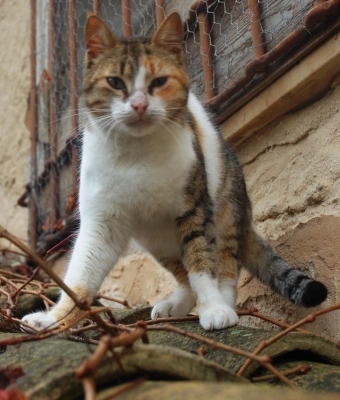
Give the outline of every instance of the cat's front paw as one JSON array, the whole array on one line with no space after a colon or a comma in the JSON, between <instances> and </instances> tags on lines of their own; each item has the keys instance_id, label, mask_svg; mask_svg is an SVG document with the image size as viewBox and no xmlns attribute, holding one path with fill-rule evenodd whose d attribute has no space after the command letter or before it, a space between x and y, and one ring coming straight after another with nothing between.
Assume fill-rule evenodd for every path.
<instances>
[{"instance_id":1,"label":"cat's front paw","mask_svg":"<svg viewBox=\"0 0 340 400\"><path fill-rule=\"evenodd\" d=\"M22 321L39 330L43 330L45 329L54 327L57 323L56 319L51 312L37 312L35 313L26 315L26 316L22 318ZM29 331L29 328L23 326L23 330L28 331ZM34 332L32 329L32 333Z\"/></svg>"},{"instance_id":2,"label":"cat's front paw","mask_svg":"<svg viewBox=\"0 0 340 400\"><path fill-rule=\"evenodd\" d=\"M151 315L151 319L174 317L178 317L185 316L192 310L195 305L195 299L190 288L180 288L175 291L169 298L158 303L154 306Z\"/></svg>"},{"instance_id":3,"label":"cat's front paw","mask_svg":"<svg viewBox=\"0 0 340 400\"><path fill-rule=\"evenodd\" d=\"M200 323L203 328L208 331L213 330L218 330L233 326L238 323L238 317L236 313L232 308L227 305L220 305L218 306L214 306L204 309L199 310L199 317Z\"/></svg>"},{"instance_id":4,"label":"cat's front paw","mask_svg":"<svg viewBox=\"0 0 340 400\"><path fill-rule=\"evenodd\" d=\"M153 308L151 314L151 319L165 318L172 317L178 317L185 316L190 312L193 307L189 307L184 304L175 304L167 299L156 304Z\"/></svg>"}]
</instances>

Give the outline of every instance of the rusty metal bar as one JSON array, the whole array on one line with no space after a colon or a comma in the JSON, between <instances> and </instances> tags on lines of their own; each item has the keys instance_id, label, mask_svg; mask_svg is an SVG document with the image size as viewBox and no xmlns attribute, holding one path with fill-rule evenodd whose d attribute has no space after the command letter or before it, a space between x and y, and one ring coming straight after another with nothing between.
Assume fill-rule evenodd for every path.
<instances>
[{"instance_id":1,"label":"rusty metal bar","mask_svg":"<svg viewBox=\"0 0 340 400\"><path fill-rule=\"evenodd\" d=\"M123 22L123 34L125 37L133 35L132 34L131 17L131 13L130 0L122 0L122 4Z\"/></svg>"},{"instance_id":2,"label":"rusty metal bar","mask_svg":"<svg viewBox=\"0 0 340 400\"><path fill-rule=\"evenodd\" d=\"M78 96L77 61L76 25L75 6L75 0L68 0L69 10L69 38L70 60L71 100L71 108L72 114L71 118L72 132L72 137L75 138L78 133L78 118L77 114L78 108ZM77 149L75 145L72 148L72 161L73 183L73 194L76 196L78 192L78 158Z\"/></svg>"},{"instance_id":3,"label":"rusty metal bar","mask_svg":"<svg viewBox=\"0 0 340 400\"><path fill-rule=\"evenodd\" d=\"M99 0L93 0L93 9L94 13L97 13L95 14L100 15L101 11L101 1Z\"/></svg>"},{"instance_id":4,"label":"rusty metal bar","mask_svg":"<svg viewBox=\"0 0 340 400\"><path fill-rule=\"evenodd\" d=\"M36 152L37 134L37 105L36 68L36 0L30 0L30 7L31 11L30 22L31 35L30 40L30 64L31 68L30 79L30 162L31 172L30 176L31 180L31 184L34 189L37 177L37 156ZM29 220L30 242L30 246L33 251L36 248L37 238L37 210L35 194L35 190L31 190L29 204Z\"/></svg>"},{"instance_id":5,"label":"rusty metal bar","mask_svg":"<svg viewBox=\"0 0 340 400\"><path fill-rule=\"evenodd\" d=\"M207 13L207 10L202 10L198 15L200 37L202 58L203 70L204 79L205 95L207 101L214 97L216 94L214 86L214 76L212 54L211 50L210 35L210 26Z\"/></svg>"},{"instance_id":6,"label":"rusty metal bar","mask_svg":"<svg viewBox=\"0 0 340 400\"><path fill-rule=\"evenodd\" d=\"M263 35L260 19L261 19L261 13L260 4L259 0L248 0L248 5L251 16L251 32L253 41L254 53L254 58L258 58L265 54Z\"/></svg>"},{"instance_id":7,"label":"rusty metal bar","mask_svg":"<svg viewBox=\"0 0 340 400\"><path fill-rule=\"evenodd\" d=\"M50 158L55 161L57 157L57 145L56 122L56 105L55 82L55 59L54 50L55 22L55 5L54 0L50 0L49 3L49 91L50 125ZM57 172L56 168L52 168L50 174L50 203L51 207L50 216L50 224L52 228L58 220L58 195L57 190L58 186L57 177Z\"/></svg>"},{"instance_id":8,"label":"rusty metal bar","mask_svg":"<svg viewBox=\"0 0 340 400\"><path fill-rule=\"evenodd\" d=\"M56 169L60 168L64 164L69 161L69 155L72 150L74 146L74 139L70 138L66 140L66 145L60 152L55 160L49 159L44 163L44 170L36 180L37 183L40 189L43 189L47 183L49 179L51 169L55 168ZM25 185L25 191L20 197L17 202L21 207L26 207L29 205L25 201L26 199L32 191L32 182Z\"/></svg>"},{"instance_id":9,"label":"rusty metal bar","mask_svg":"<svg viewBox=\"0 0 340 400\"><path fill-rule=\"evenodd\" d=\"M216 0L196 0L190 5L189 9L189 13L187 18L185 22L185 30L192 25L197 21L197 15L202 11L207 11L208 7L210 6L216 2Z\"/></svg>"},{"instance_id":10,"label":"rusty metal bar","mask_svg":"<svg viewBox=\"0 0 340 400\"><path fill-rule=\"evenodd\" d=\"M310 30L312 29L318 24L325 22L328 17L334 13L340 10L340 0L329 0L312 8L306 15L304 21L304 25L299 27L290 34L282 41L270 51L262 56L254 59L248 63L245 69L245 74L229 85L226 89L216 96L207 101L206 105L212 108L216 108L228 100L242 88L252 80L255 74L263 72L266 67L267 67L287 52L299 42L310 36Z\"/></svg>"},{"instance_id":11,"label":"rusty metal bar","mask_svg":"<svg viewBox=\"0 0 340 400\"><path fill-rule=\"evenodd\" d=\"M156 17L157 27L159 27L163 21L164 19L164 0L156 0Z\"/></svg>"},{"instance_id":12,"label":"rusty metal bar","mask_svg":"<svg viewBox=\"0 0 340 400\"><path fill-rule=\"evenodd\" d=\"M284 54L286 50L295 45L303 38L310 35L303 26L293 32L276 47L258 59L252 61L247 67L247 73L239 79L232 83L231 85L218 95L206 102L206 105L212 108L216 108L226 102L237 92L249 82L257 71L262 71L268 65ZM36 102L35 71L35 55L36 53L34 36L35 38L35 13L35 0L31 0L31 63L31 80L30 103L30 112L31 116L30 120L31 142L31 165L36 166L35 149L32 145L36 138ZM332 15L335 15L340 12L340 0L332 0L328 1L323 1L317 6L313 8L306 14L305 21L305 27L310 30L319 23L323 22ZM18 204L24 207L27 207L26 199L30 196L29 204L30 210L30 215L33 215L32 198L36 181L31 174L31 182L26 185L25 190L18 200ZM52 165L52 160L48 160L45 164L44 170L39 177L38 183L42 188L45 183ZM66 157L70 150L73 140L69 139L64 150L58 154L57 164L64 163L61 158ZM205 1L197 1L193 4L202 7L213 3L213 1L207 0L207 4ZM331 33L339 29L339 21L332 25ZM32 230L30 224L30 230L36 234L36 230ZM36 167L31 170L36 173ZM37 218L33 218L34 224ZM196 18L196 11L193 16Z\"/></svg>"}]
</instances>

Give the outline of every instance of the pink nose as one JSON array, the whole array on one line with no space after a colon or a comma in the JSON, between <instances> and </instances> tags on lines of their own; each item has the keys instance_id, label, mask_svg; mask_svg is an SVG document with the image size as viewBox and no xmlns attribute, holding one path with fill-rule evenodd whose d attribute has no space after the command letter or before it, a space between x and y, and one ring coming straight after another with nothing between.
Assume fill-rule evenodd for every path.
<instances>
[{"instance_id":1,"label":"pink nose","mask_svg":"<svg viewBox=\"0 0 340 400\"><path fill-rule=\"evenodd\" d=\"M149 104L147 96L143 91L137 91L135 94L133 99L131 103L131 106L139 116L142 116L145 112Z\"/></svg>"},{"instance_id":2,"label":"pink nose","mask_svg":"<svg viewBox=\"0 0 340 400\"><path fill-rule=\"evenodd\" d=\"M142 116L145 112L148 106L148 103L146 99L144 100L138 100L134 101L131 105L132 107L139 116Z\"/></svg>"}]
</instances>

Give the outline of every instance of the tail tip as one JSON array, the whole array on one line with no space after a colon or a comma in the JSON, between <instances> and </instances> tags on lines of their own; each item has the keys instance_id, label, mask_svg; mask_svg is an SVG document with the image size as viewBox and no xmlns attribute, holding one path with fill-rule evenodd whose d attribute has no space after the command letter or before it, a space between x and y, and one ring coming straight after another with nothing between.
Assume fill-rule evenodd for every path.
<instances>
[{"instance_id":1,"label":"tail tip","mask_svg":"<svg viewBox=\"0 0 340 400\"><path fill-rule=\"evenodd\" d=\"M328 291L325 285L319 281L311 280L306 286L303 295L301 299L301 304L305 307L312 307L318 305L324 301L327 297L328 293Z\"/></svg>"}]
</instances>

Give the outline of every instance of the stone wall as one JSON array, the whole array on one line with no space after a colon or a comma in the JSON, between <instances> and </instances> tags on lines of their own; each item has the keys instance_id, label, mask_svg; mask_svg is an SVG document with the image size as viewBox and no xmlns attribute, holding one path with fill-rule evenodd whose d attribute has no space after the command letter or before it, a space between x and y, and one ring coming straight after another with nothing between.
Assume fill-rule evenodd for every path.
<instances>
[{"instance_id":1,"label":"stone wall","mask_svg":"<svg viewBox=\"0 0 340 400\"><path fill-rule=\"evenodd\" d=\"M29 133L24 123L27 106L27 101L30 85L29 41L30 35L30 16L29 1L15 0L8 1L0 0L0 48L1 60L0 67L1 85L0 108L0 124L1 128L0 139L0 223L14 234L22 238L27 239L28 217L27 209L17 206L17 200L23 192L29 177L28 172L29 142ZM6 241L2 241L0 247L9 245Z\"/></svg>"},{"instance_id":2,"label":"stone wall","mask_svg":"<svg viewBox=\"0 0 340 400\"><path fill-rule=\"evenodd\" d=\"M243 167L250 197L253 204L253 215L256 228L278 251L287 260L293 265L323 282L329 289L329 299L321 306L332 305L340 302L340 246L340 208L340 86L337 78L327 95L310 106L282 117L259 131L236 149ZM255 307L272 316L292 322L308 314L311 310L295 307L243 272L238 283L240 287L238 301L240 307ZM339 334L340 314L334 313L320 318L310 329L337 338Z\"/></svg>"}]
</instances>

